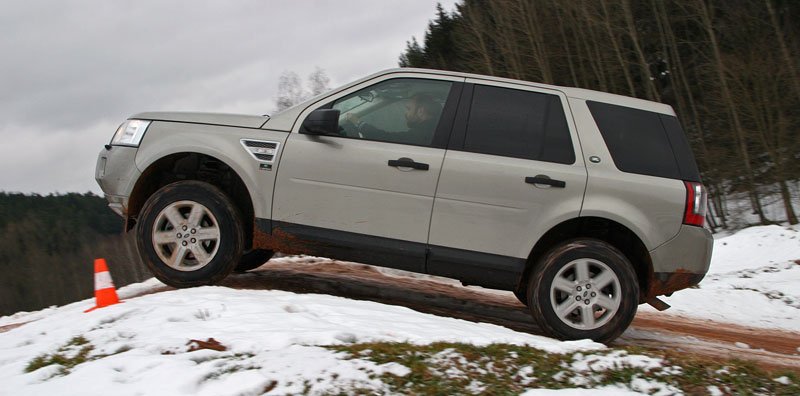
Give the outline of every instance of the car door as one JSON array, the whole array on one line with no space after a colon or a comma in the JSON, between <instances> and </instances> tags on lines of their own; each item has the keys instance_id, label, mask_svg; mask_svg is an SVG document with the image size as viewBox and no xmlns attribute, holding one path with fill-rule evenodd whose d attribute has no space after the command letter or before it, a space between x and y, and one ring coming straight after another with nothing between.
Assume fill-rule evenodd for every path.
<instances>
[{"instance_id":1,"label":"car door","mask_svg":"<svg viewBox=\"0 0 800 396\"><path fill-rule=\"evenodd\" d=\"M508 289L515 287L530 252L536 241L552 226L579 215L587 177L574 127L565 95L559 91L522 85L468 79L442 170L434 204L429 241L430 253L427 269L429 273L461 279L469 283Z\"/></svg>"},{"instance_id":2,"label":"car door","mask_svg":"<svg viewBox=\"0 0 800 396\"><path fill-rule=\"evenodd\" d=\"M463 78L429 75L423 78L415 74L403 73L381 77L352 88L310 108L301 115L286 143L277 175L273 204L273 234L282 232L304 241L310 241L306 249L323 256L400 268L420 272L424 271L427 241L434 196L455 111L455 104L461 89ZM298 133L302 121L315 107L340 110L340 136L317 136ZM409 106L422 106L423 101L428 115L424 122L408 121L419 113L409 114Z\"/></svg>"}]
</instances>

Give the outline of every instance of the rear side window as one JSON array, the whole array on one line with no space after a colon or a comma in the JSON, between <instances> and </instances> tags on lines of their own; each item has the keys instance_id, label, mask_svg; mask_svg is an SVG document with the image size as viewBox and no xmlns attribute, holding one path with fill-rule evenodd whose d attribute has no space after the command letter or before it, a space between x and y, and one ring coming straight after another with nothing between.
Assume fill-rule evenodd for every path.
<instances>
[{"instance_id":1,"label":"rear side window","mask_svg":"<svg viewBox=\"0 0 800 396\"><path fill-rule=\"evenodd\" d=\"M466 132L464 147L466 151L567 164L575 163L575 155L562 105L558 96L547 94L481 85L475 85Z\"/></svg>"},{"instance_id":2,"label":"rear side window","mask_svg":"<svg viewBox=\"0 0 800 396\"><path fill-rule=\"evenodd\" d=\"M681 174L671 142L661 118L660 114L644 110L598 102L586 101L591 113L602 135L618 169L625 172L676 179L682 179ZM683 137L683 145L688 146ZM692 164L697 168L692 157Z\"/></svg>"},{"instance_id":3,"label":"rear side window","mask_svg":"<svg viewBox=\"0 0 800 396\"><path fill-rule=\"evenodd\" d=\"M683 180L697 182L701 182L700 173L689 143L677 117L663 114L658 114L666 131L669 139Z\"/></svg>"}]
</instances>

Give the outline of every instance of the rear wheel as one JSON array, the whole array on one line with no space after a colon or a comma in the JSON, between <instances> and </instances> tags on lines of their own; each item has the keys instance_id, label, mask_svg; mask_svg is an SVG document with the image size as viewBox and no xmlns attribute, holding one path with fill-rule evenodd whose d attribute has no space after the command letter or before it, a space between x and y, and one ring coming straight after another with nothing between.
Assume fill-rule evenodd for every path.
<instances>
[{"instance_id":1,"label":"rear wheel","mask_svg":"<svg viewBox=\"0 0 800 396\"><path fill-rule=\"evenodd\" d=\"M591 239L577 239L557 246L547 253L538 263L532 272L529 284L530 290L528 304L536 321L545 332L560 339L578 339L589 338L599 342L609 342L616 338L628 327L636 313L639 297L639 288L635 273L628 259L617 249L603 241Z\"/></svg>"},{"instance_id":2,"label":"rear wheel","mask_svg":"<svg viewBox=\"0 0 800 396\"><path fill-rule=\"evenodd\" d=\"M156 278L168 285L180 288L217 283L229 274L239 261L243 247L243 223L238 210L224 193L213 185L198 181L181 181L162 187L147 200L140 214L137 235L137 244L140 254Z\"/></svg>"}]
</instances>

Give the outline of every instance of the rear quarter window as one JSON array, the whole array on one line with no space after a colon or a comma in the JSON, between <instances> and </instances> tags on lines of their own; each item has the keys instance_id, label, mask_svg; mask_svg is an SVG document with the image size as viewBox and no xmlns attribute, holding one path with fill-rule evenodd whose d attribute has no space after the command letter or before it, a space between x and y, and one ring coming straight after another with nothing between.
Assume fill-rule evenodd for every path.
<instances>
[{"instance_id":1,"label":"rear quarter window","mask_svg":"<svg viewBox=\"0 0 800 396\"><path fill-rule=\"evenodd\" d=\"M690 180L699 178L695 162L679 124L675 117L644 110L599 102L587 101L588 106L618 169L624 172L668 178ZM681 153L682 161L692 163L679 165L675 148ZM665 122L670 126L672 136L666 131ZM697 177L689 177L692 172Z\"/></svg>"}]
</instances>

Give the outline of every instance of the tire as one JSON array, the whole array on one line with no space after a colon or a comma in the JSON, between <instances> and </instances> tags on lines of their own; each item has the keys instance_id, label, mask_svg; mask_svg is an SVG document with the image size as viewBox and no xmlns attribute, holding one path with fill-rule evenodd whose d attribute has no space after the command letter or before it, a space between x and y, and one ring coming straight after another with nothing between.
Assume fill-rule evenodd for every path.
<instances>
[{"instance_id":1,"label":"tire","mask_svg":"<svg viewBox=\"0 0 800 396\"><path fill-rule=\"evenodd\" d=\"M246 272L252 270L261 266L269 260L270 260L275 253L271 250L267 250L258 249L254 250L251 250L242 254L238 264L233 271L240 273Z\"/></svg>"},{"instance_id":2,"label":"tire","mask_svg":"<svg viewBox=\"0 0 800 396\"><path fill-rule=\"evenodd\" d=\"M528 305L535 320L543 331L549 335L564 340L571 340L588 338L598 342L608 343L616 338L628 327L636 313L639 299L639 288L636 275L628 259L616 248L602 241L584 238L566 242L553 248L541 258L531 273L528 289Z\"/></svg>"},{"instance_id":3,"label":"tire","mask_svg":"<svg viewBox=\"0 0 800 396\"><path fill-rule=\"evenodd\" d=\"M140 213L137 234L137 245L141 256L155 277L166 284L178 288L215 284L227 276L239 263L244 243L243 222L238 210L227 196L213 185L198 181L179 181L161 188L148 199Z\"/></svg>"},{"instance_id":4,"label":"tire","mask_svg":"<svg viewBox=\"0 0 800 396\"><path fill-rule=\"evenodd\" d=\"M513 291L513 293L520 303L521 303L527 307L529 303L527 297L527 291L526 289L524 290L517 290Z\"/></svg>"}]
</instances>

